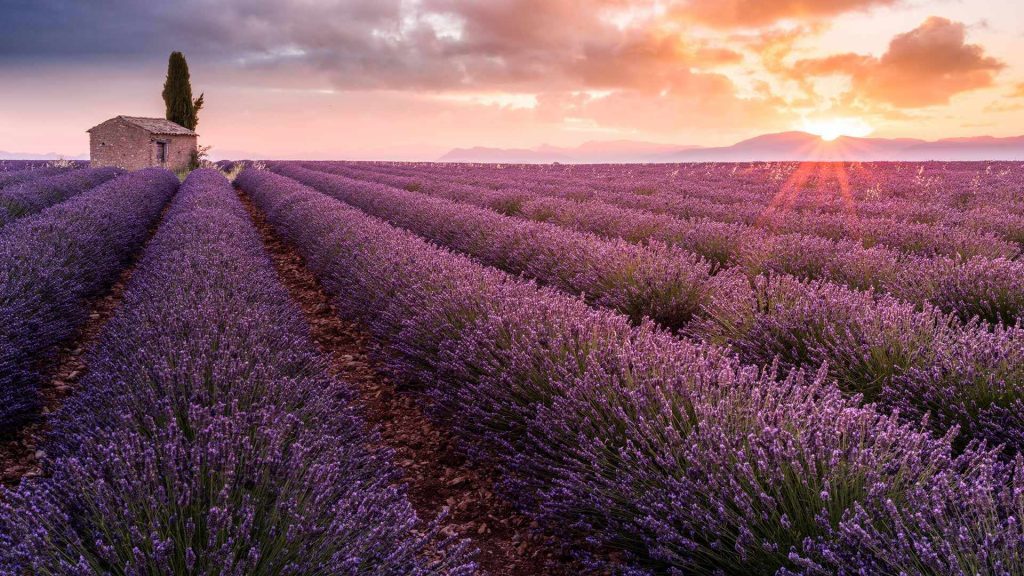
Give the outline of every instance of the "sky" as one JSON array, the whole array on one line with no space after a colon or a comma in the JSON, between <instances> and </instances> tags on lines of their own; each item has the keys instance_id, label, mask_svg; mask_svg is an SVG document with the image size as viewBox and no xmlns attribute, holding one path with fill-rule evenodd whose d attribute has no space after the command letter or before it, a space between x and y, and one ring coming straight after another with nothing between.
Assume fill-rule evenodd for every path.
<instances>
[{"instance_id":1,"label":"sky","mask_svg":"<svg viewBox=\"0 0 1024 576\"><path fill-rule=\"evenodd\" d=\"M180 49L189 60L194 92L206 94L197 132L216 158L434 159L453 147L573 146L590 141L628 140L686 145L725 145L764 133L801 129L820 134L934 139L977 135L1014 136L1024 134L1024 2L1018 0L180 0L171 2L112 0L0 0L0 152L87 154L86 129L116 115L163 116L161 92L169 52Z\"/></svg>"}]
</instances>

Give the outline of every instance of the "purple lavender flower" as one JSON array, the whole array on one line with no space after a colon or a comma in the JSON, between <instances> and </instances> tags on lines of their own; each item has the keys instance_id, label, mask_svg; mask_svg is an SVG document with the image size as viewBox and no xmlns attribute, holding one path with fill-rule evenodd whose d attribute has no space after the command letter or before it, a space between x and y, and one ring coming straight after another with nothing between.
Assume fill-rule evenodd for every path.
<instances>
[{"instance_id":1,"label":"purple lavender flower","mask_svg":"<svg viewBox=\"0 0 1024 576\"><path fill-rule=\"evenodd\" d=\"M906 219L928 219L928 223L880 217L865 219L839 209L816 215L789 204L787 213L765 202L763 196L774 190L771 180L754 182L760 195L744 196L743 180L729 174L730 180L721 181L720 165L700 176L711 181L697 190L687 181L686 194L637 195L634 191L578 190L607 180L588 174L552 185L523 168L497 170L474 167L469 177L453 167L442 173L430 166L412 170L383 165L369 170L362 164L311 162L301 164L318 171L417 191L495 210L504 213L637 243L657 240L692 252L712 263L712 272L723 267L739 267L750 276L785 273L807 280L826 280L860 290L874 289L917 304L932 304L958 314L965 322L977 314L988 321L1012 323L1023 313L1024 284L1006 281L999 258L1011 257L1020 252L1019 244L998 239L966 224L977 221L964 213L946 210L936 215L907 214ZM297 163L276 163L274 169L324 185L325 179L305 173ZM963 289L965 275L991 289ZM878 237L902 238L893 250ZM785 225L764 226L762 220L774 222L781 218L794 220ZM1002 225L1010 241L1017 236L1012 224ZM667 185L651 183L639 187L654 190ZM508 183L510 171L523 181ZM880 176L871 172L863 177L875 182ZM694 202L711 210L692 210ZM813 225L824 218L831 224ZM727 197L733 192L744 200ZM885 213L880 207L868 211ZM941 218L949 225L936 225ZM866 202L859 201L858 212ZM1024 218L1013 214L1006 218Z\"/></svg>"},{"instance_id":2,"label":"purple lavender flower","mask_svg":"<svg viewBox=\"0 0 1024 576\"><path fill-rule=\"evenodd\" d=\"M39 211L97 186L123 173L123 170L116 168L95 168L97 169L63 170L55 174L43 176L3 188L0 192L0 227L16 219Z\"/></svg>"},{"instance_id":3,"label":"purple lavender flower","mask_svg":"<svg viewBox=\"0 0 1024 576\"><path fill-rule=\"evenodd\" d=\"M178 187L177 179L168 171L153 169L124 175L32 216L23 218L0 229L0 433L9 432L29 419L36 406L40 364L59 342L69 337L85 318L90 298L111 284L145 240L162 207ZM115 172L102 171L103 178L109 179Z\"/></svg>"},{"instance_id":4,"label":"purple lavender flower","mask_svg":"<svg viewBox=\"0 0 1024 576\"><path fill-rule=\"evenodd\" d=\"M125 290L123 301L88 358L89 370L78 391L52 419L53 432L46 445L48 477L26 481L0 499L0 573L219 574L420 574L472 574L463 545L438 536L435 525L420 523L406 498L387 450L372 448L378 442L348 404L349 388L329 377L301 313L279 281L254 226L227 181L215 170L199 170L188 176Z\"/></svg>"},{"instance_id":5,"label":"purple lavender flower","mask_svg":"<svg viewBox=\"0 0 1024 576\"><path fill-rule=\"evenodd\" d=\"M996 452L973 445L954 451L955 430L937 437L895 415L886 415L837 389L823 370L811 379L797 369L784 379L741 363L718 347L679 339L648 324L632 325L625 316L593 307L555 290L538 287L432 245L291 180L265 171L244 171L236 182L267 214L272 225L296 247L344 313L361 319L384 345L384 360L399 382L424 390L433 400L430 413L452 427L471 456L489 462L505 474L501 489L524 509L553 528L600 546L626 550L627 573L711 574L858 573L851 566L913 567L899 560L916 550L945 549L957 534L984 535L991 526L1011 526L1022 492ZM957 552L927 566L933 574L943 565L967 572L981 560L999 559L992 574L1024 571L1016 531L1005 538L967 537L957 540ZM900 541L891 539L893 512L913 514ZM811 285L787 280L789 299L796 302ZM976 501L991 504L973 514L956 516L957 506ZM929 505L943 524L941 533L922 513ZM976 485L969 500L961 500L957 487ZM892 542L886 550L862 544L878 541ZM752 330L740 315L736 330ZM889 326L869 318L863 326ZM917 317L898 318L914 328ZM841 314L863 310L859 302ZM875 351L871 342L856 353Z\"/></svg>"}]
</instances>

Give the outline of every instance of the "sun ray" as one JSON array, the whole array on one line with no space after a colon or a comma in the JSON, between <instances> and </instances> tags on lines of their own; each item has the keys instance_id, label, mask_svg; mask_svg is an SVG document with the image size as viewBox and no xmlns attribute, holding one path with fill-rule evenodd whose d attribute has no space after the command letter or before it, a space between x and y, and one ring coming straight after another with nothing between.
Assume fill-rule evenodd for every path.
<instances>
[{"instance_id":1,"label":"sun ray","mask_svg":"<svg viewBox=\"0 0 1024 576\"><path fill-rule=\"evenodd\" d=\"M848 234L852 237L859 237L859 220L856 201L851 189L849 174L845 162L801 162L782 184L777 192L756 222L757 226L769 226L773 215L794 210L798 201L807 193L817 206L831 202L834 198L833 191L837 192L842 211L846 217Z\"/></svg>"},{"instance_id":2,"label":"sun ray","mask_svg":"<svg viewBox=\"0 0 1024 576\"><path fill-rule=\"evenodd\" d=\"M832 117L811 119L804 117L801 121L801 130L819 136L822 140L830 142L844 136L859 137L865 137L871 134L874 130L867 122L860 118L842 117Z\"/></svg>"}]
</instances>

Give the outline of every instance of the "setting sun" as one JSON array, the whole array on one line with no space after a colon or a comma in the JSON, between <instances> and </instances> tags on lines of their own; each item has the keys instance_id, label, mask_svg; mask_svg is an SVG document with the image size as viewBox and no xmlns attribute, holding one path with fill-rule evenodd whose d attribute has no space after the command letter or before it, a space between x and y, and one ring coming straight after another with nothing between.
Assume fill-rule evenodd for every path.
<instances>
[{"instance_id":1,"label":"setting sun","mask_svg":"<svg viewBox=\"0 0 1024 576\"><path fill-rule=\"evenodd\" d=\"M826 118L812 119L802 118L801 129L807 132L818 136L826 141L832 141L842 136L863 137L867 136L873 132L873 128L866 122L859 118Z\"/></svg>"}]
</instances>

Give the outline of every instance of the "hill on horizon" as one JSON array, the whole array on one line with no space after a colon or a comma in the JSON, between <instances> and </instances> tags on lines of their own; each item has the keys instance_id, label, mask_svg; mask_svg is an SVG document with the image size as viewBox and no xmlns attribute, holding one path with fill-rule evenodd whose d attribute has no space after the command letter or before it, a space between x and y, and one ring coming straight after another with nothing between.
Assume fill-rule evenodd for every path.
<instances>
[{"instance_id":1,"label":"hill on horizon","mask_svg":"<svg viewBox=\"0 0 1024 576\"><path fill-rule=\"evenodd\" d=\"M29 153L11 152L0 150L0 160L57 160L61 159L70 160L89 160L89 154L63 155L51 152L47 153Z\"/></svg>"},{"instance_id":2,"label":"hill on horizon","mask_svg":"<svg viewBox=\"0 0 1024 576\"><path fill-rule=\"evenodd\" d=\"M864 138L844 136L829 141L805 132L791 131L753 137L729 146L717 147L683 146L626 141L590 142L574 148L544 146L526 149L511 149L480 147L453 149L437 160L443 162L516 163L627 163L785 161L1000 161L1024 161L1024 136L1001 138L989 136L951 138L932 141L909 138Z\"/></svg>"}]
</instances>

